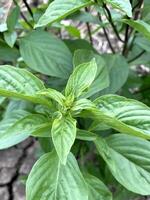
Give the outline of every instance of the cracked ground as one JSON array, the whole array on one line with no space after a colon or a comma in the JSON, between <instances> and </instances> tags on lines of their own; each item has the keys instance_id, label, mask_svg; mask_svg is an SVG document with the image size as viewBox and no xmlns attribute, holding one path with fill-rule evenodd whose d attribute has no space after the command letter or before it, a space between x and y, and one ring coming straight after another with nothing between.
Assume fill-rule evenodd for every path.
<instances>
[{"instance_id":1,"label":"cracked ground","mask_svg":"<svg viewBox=\"0 0 150 200\"><path fill-rule=\"evenodd\" d=\"M26 177L29 173L32 167L36 160L36 156L37 144L33 139L30 138L28 139L22 143L14 147L10 148L6 150L0 151L0 200L25 200L25 186L24 181Z\"/></svg>"}]
</instances>

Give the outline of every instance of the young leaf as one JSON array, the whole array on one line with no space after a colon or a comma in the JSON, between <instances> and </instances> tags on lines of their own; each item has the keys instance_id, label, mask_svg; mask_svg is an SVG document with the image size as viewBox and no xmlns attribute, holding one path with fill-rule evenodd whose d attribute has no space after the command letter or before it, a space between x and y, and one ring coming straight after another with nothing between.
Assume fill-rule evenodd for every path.
<instances>
[{"instance_id":1,"label":"young leaf","mask_svg":"<svg viewBox=\"0 0 150 200\"><path fill-rule=\"evenodd\" d=\"M128 99L124 97L115 95L105 95L95 100L95 102L94 102L99 110L99 115L97 112L99 120L100 121L101 121L120 132L131 134L141 137L149 139L150 137L150 108L146 106L146 105L142 103L132 99ZM96 112L95 110L95 114L96 116Z\"/></svg>"},{"instance_id":2,"label":"young leaf","mask_svg":"<svg viewBox=\"0 0 150 200\"><path fill-rule=\"evenodd\" d=\"M76 120L74 120L71 116L67 115L65 116L60 117L56 119L55 119L52 125L51 133L53 142L57 153L60 159L62 164L66 164L67 158L67 157L74 142L76 137Z\"/></svg>"},{"instance_id":3,"label":"young leaf","mask_svg":"<svg viewBox=\"0 0 150 200\"><path fill-rule=\"evenodd\" d=\"M95 79L89 88L87 92L84 92L83 97L87 98L104 89L108 87L109 85L109 76L106 64L104 60L101 55L96 54L92 51L83 49L78 49L80 50L75 51L73 59L74 67L75 67L83 63L85 63L95 58L95 59L97 66L97 71Z\"/></svg>"},{"instance_id":4,"label":"young leaf","mask_svg":"<svg viewBox=\"0 0 150 200\"><path fill-rule=\"evenodd\" d=\"M31 114L27 113L24 111L19 111L13 115L9 118L2 120L0 128L0 149L4 149L12 146L26 139L30 134L38 132L39 130L40 129L48 124L48 119L41 115L35 114Z\"/></svg>"},{"instance_id":5,"label":"young leaf","mask_svg":"<svg viewBox=\"0 0 150 200\"><path fill-rule=\"evenodd\" d=\"M94 176L89 174L85 174L84 177L86 182L87 182L89 190L89 199L87 200L112 200L112 195L108 188L107 187L101 180Z\"/></svg>"},{"instance_id":6,"label":"young leaf","mask_svg":"<svg viewBox=\"0 0 150 200\"><path fill-rule=\"evenodd\" d=\"M118 182L121 184L130 191L143 195L149 195L150 193L150 167L149 169L150 163L150 153L149 155L150 147L150 143L146 140L131 136L123 134L117 134L110 137L105 141L102 139L97 139L95 142L98 150L101 155L107 164L111 172Z\"/></svg>"},{"instance_id":7,"label":"young leaf","mask_svg":"<svg viewBox=\"0 0 150 200\"><path fill-rule=\"evenodd\" d=\"M43 90L37 93L39 94L39 95L48 97L49 98L53 100L58 102L59 104L63 106L64 104L65 99L64 95L59 92L56 90L49 88L44 90Z\"/></svg>"},{"instance_id":8,"label":"young leaf","mask_svg":"<svg viewBox=\"0 0 150 200\"><path fill-rule=\"evenodd\" d=\"M38 72L48 75L65 79L67 79L72 70L72 57L71 53L67 47L62 41L52 34L40 30L38 31L34 31L29 34L23 38L22 38L20 42L20 46L21 56L22 56L24 60L30 68Z\"/></svg>"},{"instance_id":9,"label":"young leaf","mask_svg":"<svg viewBox=\"0 0 150 200\"><path fill-rule=\"evenodd\" d=\"M88 193L87 186L82 175L78 166L77 162L72 154L70 153L68 157L67 162L65 166L61 164L57 155L55 152L51 152L53 153L48 153L42 156L36 163L32 169L28 178L27 183L26 194L27 192L27 200L52 200L56 199L61 200L61 199L70 200L74 199L79 200L88 200Z\"/></svg>"},{"instance_id":10,"label":"young leaf","mask_svg":"<svg viewBox=\"0 0 150 200\"><path fill-rule=\"evenodd\" d=\"M131 0L103 0L107 3L110 3L113 7L119 9L125 13L126 13L128 17L132 17L132 7L130 1Z\"/></svg>"},{"instance_id":11,"label":"young leaf","mask_svg":"<svg viewBox=\"0 0 150 200\"><path fill-rule=\"evenodd\" d=\"M141 20L136 20L136 21L129 19L131 20L124 19L123 22L129 25L142 34L148 39L150 40L150 25L147 23Z\"/></svg>"},{"instance_id":12,"label":"young leaf","mask_svg":"<svg viewBox=\"0 0 150 200\"><path fill-rule=\"evenodd\" d=\"M49 6L45 12L39 20L35 27L39 27L44 26L50 23L52 23L58 21L59 21L67 16L83 7L85 7L91 4L93 2L90 0L62 0L64 1L58 0L54 0Z\"/></svg>"},{"instance_id":13,"label":"young leaf","mask_svg":"<svg viewBox=\"0 0 150 200\"><path fill-rule=\"evenodd\" d=\"M74 102L71 108L72 115L74 115L78 114L83 110L95 108L95 106L90 100L86 99L82 99L84 98L80 99Z\"/></svg>"},{"instance_id":14,"label":"young leaf","mask_svg":"<svg viewBox=\"0 0 150 200\"><path fill-rule=\"evenodd\" d=\"M65 95L68 96L72 96L76 98L80 96L92 83L94 80L96 76L97 70L97 65L95 61L95 59L93 59L93 60L87 63L84 63L76 67L70 77L67 84L65 91Z\"/></svg>"},{"instance_id":15,"label":"young leaf","mask_svg":"<svg viewBox=\"0 0 150 200\"><path fill-rule=\"evenodd\" d=\"M3 65L1 66L0 67L0 95L7 97L13 97L25 100L28 100L36 103L40 103L45 105L49 105L48 101L47 101L43 98L37 97L36 94L39 91L45 88L43 83L35 76L26 70L17 68L7 65Z\"/></svg>"}]
</instances>

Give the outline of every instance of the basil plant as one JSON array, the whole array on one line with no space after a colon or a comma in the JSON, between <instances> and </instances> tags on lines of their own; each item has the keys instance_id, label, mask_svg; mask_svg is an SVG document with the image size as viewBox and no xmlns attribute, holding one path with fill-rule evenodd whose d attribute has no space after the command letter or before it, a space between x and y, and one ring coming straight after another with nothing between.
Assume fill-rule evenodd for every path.
<instances>
[{"instance_id":1,"label":"basil plant","mask_svg":"<svg viewBox=\"0 0 150 200\"><path fill-rule=\"evenodd\" d=\"M47 138L52 141L53 145L51 151L41 156L32 169L28 177L26 184L26 194L28 200L32 200L65 199L69 200L74 199L112 199L111 192L100 179L86 172L86 170L82 173L79 168L77 161L71 150L76 140L80 140L84 142L90 142L95 145L98 153L97 156L101 156L106 163L111 173L119 183L132 192L144 195L150 194L150 171L149 167L150 161L150 143L144 139L150 139L150 108L140 102L117 95L103 95L97 98L93 101L87 98L93 90L99 71L95 57L91 61L82 63L75 67L67 82L65 89L61 92L50 88L46 88L41 80L25 69L20 69L8 65L0 66L0 95L6 97L17 98L21 100L30 101L38 105L33 113L21 110L10 113L9 117L4 118L1 122L0 147L2 149L7 148L24 140L29 136ZM118 133L108 137L103 137L95 131L97 130L106 130L112 128ZM87 124L87 128L81 127L79 120L83 119Z\"/></svg>"},{"instance_id":2,"label":"basil plant","mask_svg":"<svg viewBox=\"0 0 150 200\"><path fill-rule=\"evenodd\" d=\"M150 195L150 91L150 0L50 0L45 3L41 1L15 0L1 3L0 4L0 47L0 150L14 146L32 136L39 145L37 160L25 181L26 187L26 200L134 200L141 197Z\"/></svg>"}]
</instances>

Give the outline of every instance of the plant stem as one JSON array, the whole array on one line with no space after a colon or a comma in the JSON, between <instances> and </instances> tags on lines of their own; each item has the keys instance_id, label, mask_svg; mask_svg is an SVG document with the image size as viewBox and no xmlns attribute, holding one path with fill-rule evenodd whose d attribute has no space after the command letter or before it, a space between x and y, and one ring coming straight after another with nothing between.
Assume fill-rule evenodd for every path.
<instances>
[{"instance_id":1,"label":"plant stem","mask_svg":"<svg viewBox=\"0 0 150 200\"><path fill-rule=\"evenodd\" d=\"M144 50L141 52L133 58L128 61L128 63L130 63L141 57L146 51Z\"/></svg>"},{"instance_id":2,"label":"plant stem","mask_svg":"<svg viewBox=\"0 0 150 200\"><path fill-rule=\"evenodd\" d=\"M115 51L112 45L106 30L105 27L103 27L103 31L108 43L111 50L114 55L115 53ZM102 19L100 13L98 13L98 17L100 22L102 22Z\"/></svg>"},{"instance_id":3,"label":"plant stem","mask_svg":"<svg viewBox=\"0 0 150 200\"><path fill-rule=\"evenodd\" d=\"M126 56L128 52L128 47L127 49L128 45L129 33L129 26L127 23L125 33L124 45L122 53L125 57Z\"/></svg>"},{"instance_id":4,"label":"plant stem","mask_svg":"<svg viewBox=\"0 0 150 200\"><path fill-rule=\"evenodd\" d=\"M24 3L26 7L32 18L33 18L33 13L27 1L25 0L23 0Z\"/></svg>"},{"instance_id":5,"label":"plant stem","mask_svg":"<svg viewBox=\"0 0 150 200\"><path fill-rule=\"evenodd\" d=\"M89 22L86 22L86 24L87 28L90 41L90 42L93 47L93 41L92 34ZM88 12L89 12L88 8L86 6L85 11Z\"/></svg>"},{"instance_id":6,"label":"plant stem","mask_svg":"<svg viewBox=\"0 0 150 200\"><path fill-rule=\"evenodd\" d=\"M32 23L31 25L30 23L26 18L22 11L20 11L20 14L21 16L28 25L29 27L33 29ZM17 1L15 0L13 0L14 4L17 6L19 6Z\"/></svg>"},{"instance_id":7,"label":"plant stem","mask_svg":"<svg viewBox=\"0 0 150 200\"><path fill-rule=\"evenodd\" d=\"M119 41L120 41L124 43L124 41L122 39L119 34L117 29L113 21L110 11L108 8L105 3L103 4L104 9L106 10L107 14L106 16L108 20L109 21ZM107 16L108 15L108 16Z\"/></svg>"},{"instance_id":8,"label":"plant stem","mask_svg":"<svg viewBox=\"0 0 150 200\"><path fill-rule=\"evenodd\" d=\"M115 53L115 51L112 45L106 30L104 26L103 28L102 26L104 34L108 43L111 50L114 55ZM98 18L101 23L102 21L102 20L101 16L99 12L97 12ZM95 0L95 3L98 4L98 2L99 1Z\"/></svg>"}]
</instances>

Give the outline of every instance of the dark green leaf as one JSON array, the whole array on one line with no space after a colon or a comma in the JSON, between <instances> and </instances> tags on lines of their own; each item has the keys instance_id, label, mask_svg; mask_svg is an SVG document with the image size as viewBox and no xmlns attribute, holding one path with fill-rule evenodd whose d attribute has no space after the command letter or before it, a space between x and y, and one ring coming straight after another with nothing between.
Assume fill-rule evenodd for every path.
<instances>
[{"instance_id":1,"label":"dark green leaf","mask_svg":"<svg viewBox=\"0 0 150 200\"><path fill-rule=\"evenodd\" d=\"M17 25L17 21L18 19L20 14L20 10L19 6L16 6L11 12L7 19L7 26L9 31L11 32L14 30L16 23Z\"/></svg>"},{"instance_id":2,"label":"dark green leaf","mask_svg":"<svg viewBox=\"0 0 150 200\"><path fill-rule=\"evenodd\" d=\"M69 50L64 43L53 35L49 33L42 31L33 31L28 35L23 38L20 42L20 46L21 54L24 60L30 68L38 72L48 75L65 79L67 79L72 70L72 56Z\"/></svg>"}]
</instances>

